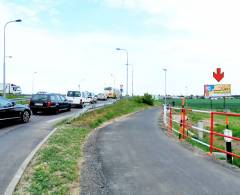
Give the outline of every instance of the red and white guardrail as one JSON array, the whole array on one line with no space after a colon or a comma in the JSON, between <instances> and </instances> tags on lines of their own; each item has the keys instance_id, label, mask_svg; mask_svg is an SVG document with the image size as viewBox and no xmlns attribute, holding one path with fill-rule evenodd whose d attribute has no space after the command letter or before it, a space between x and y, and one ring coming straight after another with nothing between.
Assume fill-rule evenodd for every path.
<instances>
[{"instance_id":1,"label":"red and white guardrail","mask_svg":"<svg viewBox=\"0 0 240 195\"><path fill-rule=\"evenodd\" d=\"M240 138L232 135L232 130L229 129L229 117L240 117L240 114L236 113L220 112L209 111L199 110L184 108L184 103L182 108L177 107L173 107L164 105L162 108L162 115L163 127L167 130L168 134L173 134L174 131L178 135L180 140L190 139L209 148L209 155L212 155L214 151L220 152L226 154L228 162L232 163L233 157L240 158L240 147L237 153L236 150L232 151L232 143L231 145L232 140L239 142L239 148L240 146ZM192 112L193 113L207 114L209 119L207 119L209 126L209 130L204 128L203 125L196 126L191 124L188 119L188 115ZM215 130L216 129L215 124L217 123L216 116L225 116L225 129L223 129L223 133L220 133ZM225 150L217 142L217 137L222 137L225 142ZM198 133L198 136L191 131L192 130ZM203 133L207 136L203 139Z\"/></svg>"}]
</instances>

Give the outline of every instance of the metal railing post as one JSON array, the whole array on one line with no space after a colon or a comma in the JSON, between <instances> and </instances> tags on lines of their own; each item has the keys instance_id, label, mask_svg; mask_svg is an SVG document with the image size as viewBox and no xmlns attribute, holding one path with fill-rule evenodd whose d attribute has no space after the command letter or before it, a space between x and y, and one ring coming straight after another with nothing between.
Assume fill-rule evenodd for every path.
<instances>
[{"instance_id":1,"label":"metal railing post","mask_svg":"<svg viewBox=\"0 0 240 195\"><path fill-rule=\"evenodd\" d=\"M214 114L215 113L211 112L210 127L210 155L212 155L213 149L213 137L214 123Z\"/></svg>"},{"instance_id":2,"label":"metal railing post","mask_svg":"<svg viewBox=\"0 0 240 195\"><path fill-rule=\"evenodd\" d=\"M224 137L225 142L226 146L226 150L227 152L232 153L232 145L231 141L233 141L229 138ZM224 135L232 136L232 132L233 131L229 130L229 118L230 117L226 116L226 129L224 131ZM232 164L233 158L231 154L226 154L227 159L226 157L226 159L228 163Z\"/></svg>"},{"instance_id":3,"label":"metal railing post","mask_svg":"<svg viewBox=\"0 0 240 195\"><path fill-rule=\"evenodd\" d=\"M169 122L169 133L172 133L172 107L170 107L170 111Z\"/></svg>"},{"instance_id":4,"label":"metal railing post","mask_svg":"<svg viewBox=\"0 0 240 195\"><path fill-rule=\"evenodd\" d=\"M167 107L165 103L163 108L164 114L164 124L166 128L167 125Z\"/></svg>"}]
</instances>

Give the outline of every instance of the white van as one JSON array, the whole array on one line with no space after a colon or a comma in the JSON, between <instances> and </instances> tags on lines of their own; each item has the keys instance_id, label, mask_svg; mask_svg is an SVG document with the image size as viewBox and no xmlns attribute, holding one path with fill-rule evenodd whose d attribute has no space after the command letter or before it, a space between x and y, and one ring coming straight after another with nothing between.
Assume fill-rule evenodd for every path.
<instances>
[{"instance_id":1,"label":"white van","mask_svg":"<svg viewBox=\"0 0 240 195\"><path fill-rule=\"evenodd\" d=\"M83 100L85 104L90 104L91 102L91 98L89 98L89 92L87 91L83 92L82 93Z\"/></svg>"},{"instance_id":2,"label":"white van","mask_svg":"<svg viewBox=\"0 0 240 195\"><path fill-rule=\"evenodd\" d=\"M84 107L85 99L85 98L80 91L75 91L71 90L73 91L68 91L66 97L66 99L70 102L72 106L83 108Z\"/></svg>"},{"instance_id":3,"label":"white van","mask_svg":"<svg viewBox=\"0 0 240 195\"><path fill-rule=\"evenodd\" d=\"M10 83L6 83L5 86L5 93L10 94L14 94L18 95L16 94L21 94L22 92L21 87L17 85ZM3 93L3 85L4 84L0 83L0 93Z\"/></svg>"}]
</instances>

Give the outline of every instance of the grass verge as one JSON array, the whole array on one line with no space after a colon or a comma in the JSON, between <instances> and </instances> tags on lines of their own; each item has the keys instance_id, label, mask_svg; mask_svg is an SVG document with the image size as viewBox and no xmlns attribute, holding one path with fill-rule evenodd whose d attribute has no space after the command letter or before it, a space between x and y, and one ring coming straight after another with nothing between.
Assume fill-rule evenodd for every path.
<instances>
[{"instance_id":1,"label":"grass verge","mask_svg":"<svg viewBox=\"0 0 240 195\"><path fill-rule=\"evenodd\" d=\"M138 111L150 107L147 105L139 102L133 99L125 99L127 100L122 100L113 105L87 113L80 117L73 120L73 121L59 125L57 130L37 153L25 171L14 193L15 194L79 194L80 176L80 172L82 156L82 148L86 138L92 130L107 121L123 115Z\"/></svg>"}]
</instances>

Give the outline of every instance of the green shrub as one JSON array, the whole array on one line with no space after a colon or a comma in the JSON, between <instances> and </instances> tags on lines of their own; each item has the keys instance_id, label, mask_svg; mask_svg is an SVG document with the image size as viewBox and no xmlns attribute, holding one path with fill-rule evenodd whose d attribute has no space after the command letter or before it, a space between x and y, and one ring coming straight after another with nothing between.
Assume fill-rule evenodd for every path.
<instances>
[{"instance_id":1,"label":"green shrub","mask_svg":"<svg viewBox=\"0 0 240 195\"><path fill-rule=\"evenodd\" d=\"M135 102L139 103L143 103L143 97L141 96L134 96L133 98Z\"/></svg>"},{"instance_id":2,"label":"green shrub","mask_svg":"<svg viewBox=\"0 0 240 195\"><path fill-rule=\"evenodd\" d=\"M153 105L154 104L154 100L152 96L153 95L151 95L147 93L145 93L143 97L143 103L150 105Z\"/></svg>"},{"instance_id":3,"label":"green shrub","mask_svg":"<svg viewBox=\"0 0 240 195\"><path fill-rule=\"evenodd\" d=\"M148 105L152 105L150 106L154 105L154 100L152 96L153 95L151 95L147 93L145 93L144 96L136 96L134 97L134 101L138 103L143 103Z\"/></svg>"}]
</instances>

